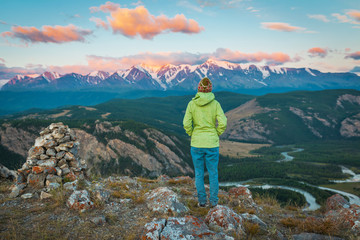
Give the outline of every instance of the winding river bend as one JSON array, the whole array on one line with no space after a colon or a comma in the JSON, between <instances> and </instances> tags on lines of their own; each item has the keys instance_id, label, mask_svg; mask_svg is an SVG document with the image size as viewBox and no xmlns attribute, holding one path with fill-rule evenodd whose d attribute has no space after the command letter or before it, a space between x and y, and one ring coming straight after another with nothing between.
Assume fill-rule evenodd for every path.
<instances>
[{"instance_id":1,"label":"winding river bend","mask_svg":"<svg viewBox=\"0 0 360 240\"><path fill-rule=\"evenodd\" d=\"M245 180L247 181L233 182L223 182L218 184L221 186L233 186L237 187L241 186L250 187L258 187L264 189L274 188L283 189L294 191L300 193L306 198L307 205L302 211L313 211L319 209L320 205L316 203L315 197L309 193L301 189L286 186L276 185L269 185L267 184L259 186L254 186L246 184L248 182L252 180ZM341 191L330 188L323 187L307 184L313 187L317 187L319 189L325 190L336 193L340 194L349 198L349 204L355 204L360 205L360 198L356 195ZM340 183L349 182L360 182L360 174L356 174L352 171L344 166L339 166L342 168L342 172L351 175L352 177L348 179L344 180L332 180L332 182ZM300 152L305 149L299 148L294 148L293 151L285 152L280 153L284 158L275 162L286 162L291 161L295 158L289 155L289 153Z\"/></svg>"}]
</instances>

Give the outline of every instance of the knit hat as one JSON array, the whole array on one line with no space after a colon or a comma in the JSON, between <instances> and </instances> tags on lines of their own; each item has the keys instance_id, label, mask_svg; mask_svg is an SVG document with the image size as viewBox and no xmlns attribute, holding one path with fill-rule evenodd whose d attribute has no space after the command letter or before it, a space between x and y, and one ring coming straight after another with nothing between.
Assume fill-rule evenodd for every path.
<instances>
[{"instance_id":1,"label":"knit hat","mask_svg":"<svg viewBox=\"0 0 360 240\"><path fill-rule=\"evenodd\" d=\"M206 77L202 79L199 83L198 88L198 92L211 92L212 90L212 83L209 78Z\"/></svg>"}]
</instances>

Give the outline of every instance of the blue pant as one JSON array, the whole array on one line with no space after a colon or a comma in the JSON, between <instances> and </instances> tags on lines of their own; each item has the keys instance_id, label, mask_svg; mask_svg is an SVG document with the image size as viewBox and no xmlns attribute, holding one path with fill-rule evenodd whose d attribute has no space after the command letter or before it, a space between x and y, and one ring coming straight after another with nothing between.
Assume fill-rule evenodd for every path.
<instances>
[{"instance_id":1,"label":"blue pant","mask_svg":"<svg viewBox=\"0 0 360 240\"><path fill-rule=\"evenodd\" d=\"M206 193L204 185L204 165L205 163L209 174L210 190L210 198L209 200L211 205L216 205L218 202L218 192L219 188L218 177L219 148L220 147L212 148L201 148L191 147L191 153L194 166L195 170L195 183L197 191L198 198L199 204L203 204L207 202Z\"/></svg>"}]
</instances>

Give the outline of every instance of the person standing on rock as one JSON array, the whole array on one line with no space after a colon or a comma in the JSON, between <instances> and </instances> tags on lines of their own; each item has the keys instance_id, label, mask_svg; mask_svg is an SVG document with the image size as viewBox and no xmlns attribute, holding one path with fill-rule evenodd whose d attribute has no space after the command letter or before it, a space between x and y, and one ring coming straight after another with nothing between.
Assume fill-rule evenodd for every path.
<instances>
[{"instance_id":1,"label":"person standing on rock","mask_svg":"<svg viewBox=\"0 0 360 240\"><path fill-rule=\"evenodd\" d=\"M219 147L219 136L225 131L227 124L227 119L223 111L219 102L215 100L215 96L212 92L212 83L209 78L205 77L199 82L198 91L194 98L188 103L185 115L183 121L183 125L186 132L191 138L191 153L195 171L195 183L197 191L198 201L198 205L201 207L205 207L207 203L207 199L204 184L204 167L205 163L209 174L210 188L210 196L209 200L211 208L218 204L218 192L219 188L218 177ZM216 120L218 124L216 126Z\"/></svg>"}]
</instances>

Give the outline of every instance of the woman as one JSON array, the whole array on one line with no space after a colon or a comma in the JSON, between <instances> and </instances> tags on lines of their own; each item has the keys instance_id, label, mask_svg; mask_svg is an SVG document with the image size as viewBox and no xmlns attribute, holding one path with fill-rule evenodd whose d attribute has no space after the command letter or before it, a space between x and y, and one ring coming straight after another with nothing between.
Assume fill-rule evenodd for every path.
<instances>
[{"instance_id":1,"label":"woman","mask_svg":"<svg viewBox=\"0 0 360 240\"><path fill-rule=\"evenodd\" d=\"M219 136L225 131L227 123L227 119L219 103L212 92L212 84L209 78L205 77L199 82L198 91L194 98L188 103L185 115L183 121L184 128L186 132L191 138L191 153L195 171L195 181L198 199L198 206L205 207L207 203L207 198L204 183L204 165L205 163L209 174L210 188L210 207L216 206L218 202L218 191L219 187L218 180L219 144ZM216 125L216 120L218 124Z\"/></svg>"}]
</instances>

